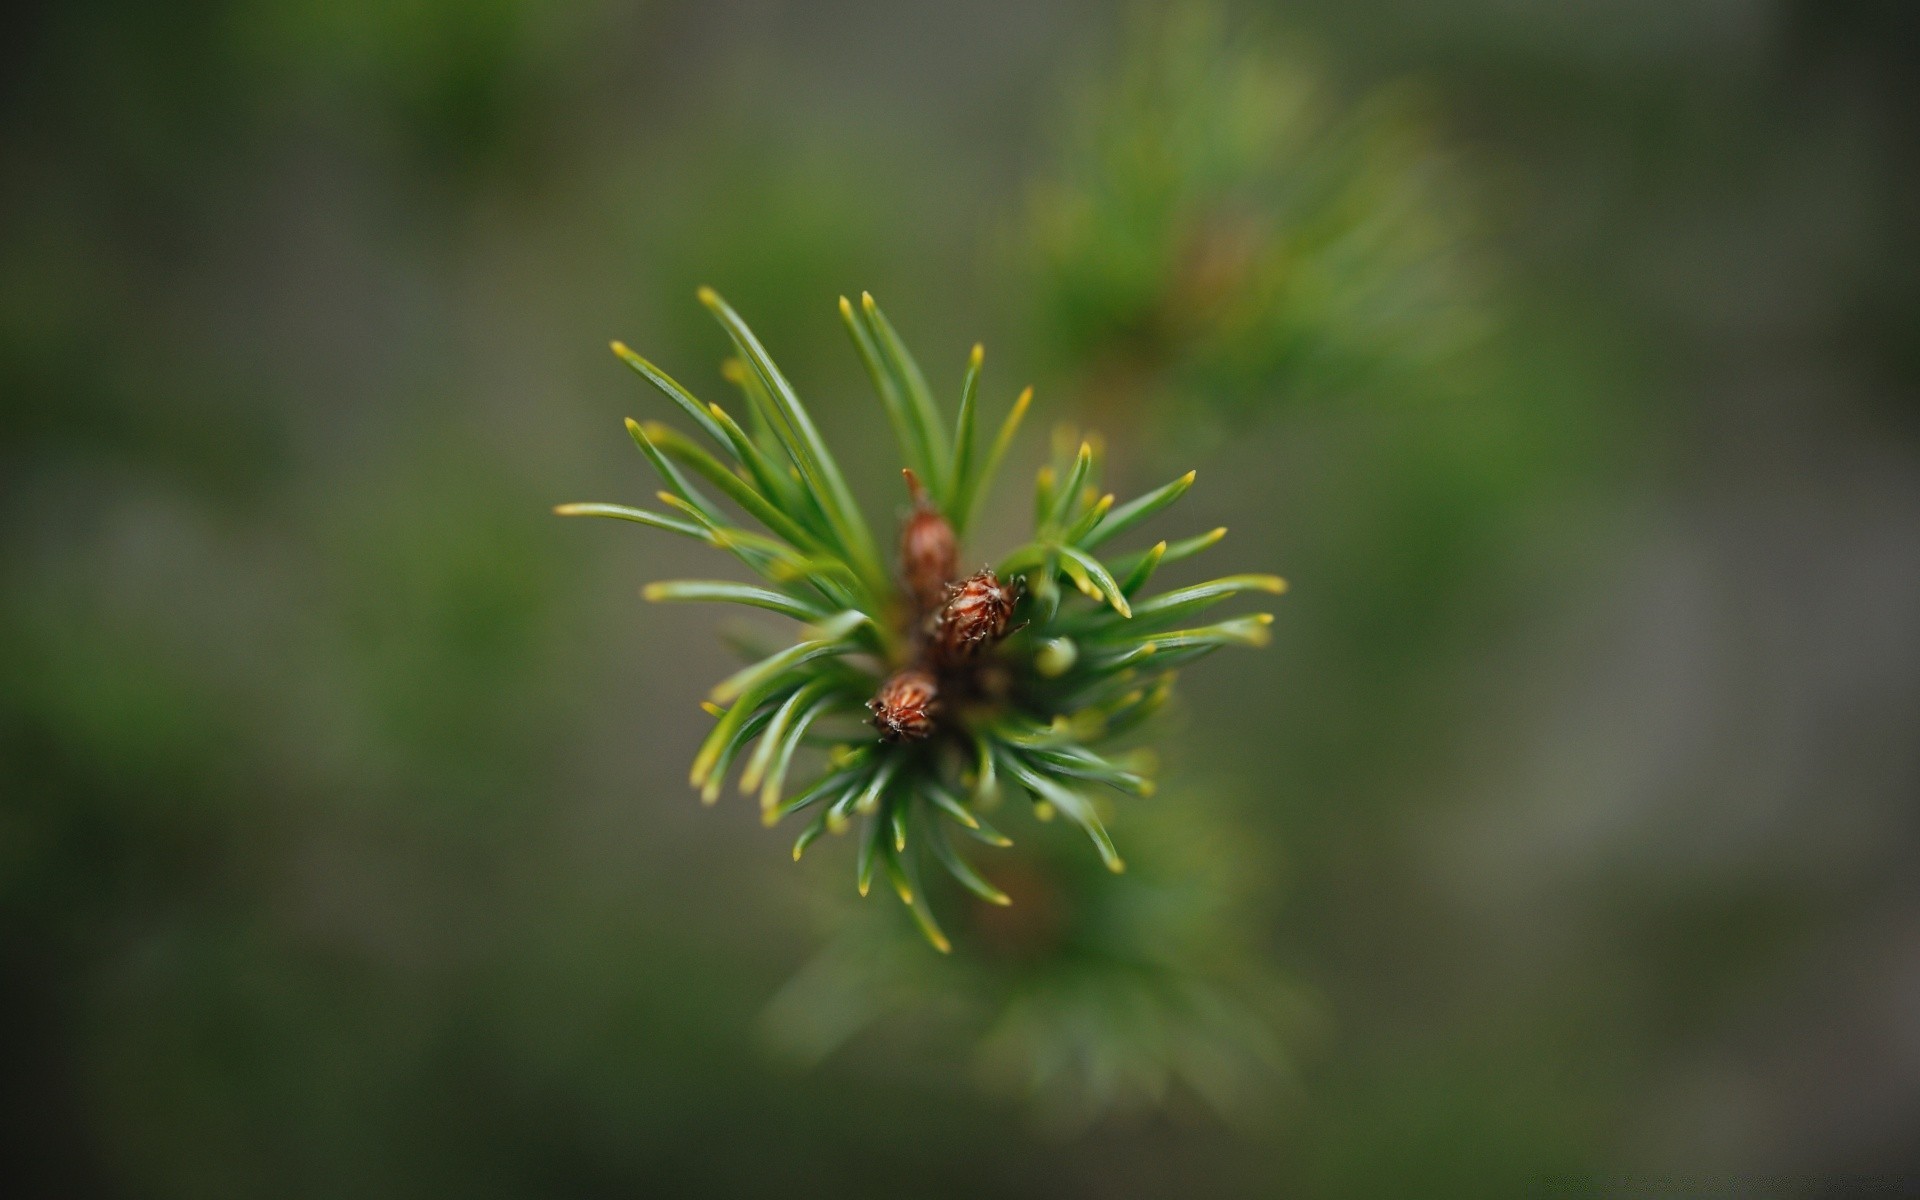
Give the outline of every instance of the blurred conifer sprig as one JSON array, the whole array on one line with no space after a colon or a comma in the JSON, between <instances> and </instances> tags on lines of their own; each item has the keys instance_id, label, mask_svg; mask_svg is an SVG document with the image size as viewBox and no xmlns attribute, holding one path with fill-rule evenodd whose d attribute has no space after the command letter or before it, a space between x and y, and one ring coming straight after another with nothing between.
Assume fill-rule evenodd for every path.
<instances>
[{"instance_id":1,"label":"blurred conifer sprig","mask_svg":"<svg viewBox=\"0 0 1920 1200\"><path fill-rule=\"evenodd\" d=\"M744 424L719 405L703 403L654 364L616 342L614 352L672 402L712 446L660 423L628 420L629 433L665 483L661 511L598 502L560 505L559 514L617 518L695 538L735 555L765 586L726 581L661 581L644 590L652 601L724 601L769 610L800 622L800 636L715 685L705 706L716 722L694 758L690 781L711 804L737 764L742 792L757 793L767 824L809 813L793 853L861 818L855 874L861 894L883 874L934 947L950 949L920 882L922 852L968 891L996 906L1012 902L955 848L952 832L997 847L1011 841L982 817L1007 790L1025 797L1042 820L1060 814L1084 830L1110 871L1123 869L1095 789L1140 796L1152 792L1150 752L1096 750L1130 733L1168 700L1176 668L1224 646L1265 644L1269 613L1191 624L1208 607L1239 594L1283 592L1278 576L1238 575L1151 595L1144 594L1158 567L1216 545L1224 529L1115 556L1100 548L1175 503L1194 481L1192 472L1122 505L1100 490L1096 439L1056 438L1054 459L1035 479L1033 536L988 570L957 580L960 540L1022 421L1032 390L1022 392L990 441L981 437L977 394L984 352L973 348L953 417L943 414L924 375L870 295L840 313L897 435L916 509L901 532L899 564L891 567L806 407L754 334L716 293L703 288L699 298L725 329L737 354L722 370L743 394ZM806 747L822 752L825 767L802 788L788 784ZM746 529L702 490L704 483L761 528Z\"/></svg>"},{"instance_id":2,"label":"blurred conifer sprig","mask_svg":"<svg viewBox=\"0 0 1920 1200\"><path fill-rule=\"evenodd\" d=\"M1419 375L1474 342L1488 324L1464 188L1416 92L1389 86L1346 104L1311 62L1205 2L1141 7L1113 64L1074 97L1059 161L1031 190L1021 247L1033 273L1038 336L1053 356L1080 375L1094 409L1270 403Z\"/></svg>"},{"instance_id":3,"label":"blurred conifer sprig","mask_svg":"<svg viewBox=\"0 0 1920 1200\"><path fill-rule=\"evenodd\" d=\"M1280 872L1265 841L1251 837L1219 796L1230 788L1176 785L1130 814L1136 847L1123 880L1099 870L1079 848L1048 831L1009 851L998 876L1019 903L1001 909L956 896L947 908L961 952L947 959L929 955L897 924L842 905L820 906L829 942L767 1005L760 1032L774 1052L803 1065L815 1065L870 1027L902 1014L968 1034L976 1076L989 1090L1016 1095L1045 1130L1072 1134L1105 1116L1198 1101L1220 1118L1252 1126L1273 1114L1292 1089L1294 1049L1315 1032L1317 1005L1269 963L1261 945L1268 891Z\"/></svg>"}]
</instances>

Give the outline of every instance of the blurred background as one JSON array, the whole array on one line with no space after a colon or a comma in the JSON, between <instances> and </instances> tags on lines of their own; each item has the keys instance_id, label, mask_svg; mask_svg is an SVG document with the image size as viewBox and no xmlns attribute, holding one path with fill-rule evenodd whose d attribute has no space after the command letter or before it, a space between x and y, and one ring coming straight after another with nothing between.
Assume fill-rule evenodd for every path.
<instances>
[{"instance_id":1,"label":"blurred background","mask_svg":"<svg viewBox=\"0 0 1920 1200\"><path fill-rule=\"evenodd\" d=\"M1558 1183L1806 1191L1821 1179L1920 1173L1920 425L1917 9L1896 1L1303 2L1215 9L982 0L964 4L293 0L211 5L86 0L12 7L0 21L0 1171L10 1196L1503 1194ZM725 342L691 297L704 282L735 303L809 398L876 515L902 499L834 298L871 288L949 398L974 340L987 343L987 413L1034 382L1037 419L979 538L981 557L1010 546L1050 423L1102 428L1131 489L1199 468L1177 535L1230 526L1208 566L1288 575L1272 647L1203 663L1158 738L1168 785L1113 832L1180 865L1233 848L1235 893L1202 919L1230 974L1280 981L1274 1105L1237 1115L1177 1094L1060 1124L984 1072L980 1027L912 996L804 1069L765 1035L856 900L841 843L797 866L739 797L704 811L683 784L705 684L730 668L713 610L641 605L640 583L725 569L687 542L548 515L559 500L645 501L654 487L619 422L667 411L605 349L616 336L713 395Z\"/></svg>"}]
</instances>

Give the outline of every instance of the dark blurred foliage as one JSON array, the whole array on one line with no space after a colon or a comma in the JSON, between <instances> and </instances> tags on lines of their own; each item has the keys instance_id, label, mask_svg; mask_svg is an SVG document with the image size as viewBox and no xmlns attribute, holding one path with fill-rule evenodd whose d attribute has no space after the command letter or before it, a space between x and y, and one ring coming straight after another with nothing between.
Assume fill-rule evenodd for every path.
<instances>
[{"instance_id":1,"label":"dark blurred foliage","mask_svg":"<svg viewBox=\"0 0 1920 1200\"><path fill-rule=\"evenodd\" d=\"M822 902L819 907L829 944L769 1003L763 1033L774 1052L801 1065L815 1065L873 1026L900 1027L891 1054L915 1054L912 1038L974 1046L971 1073L989 1089L1029 1105L1039 1132L1060 1137L1080 1135L1096 1122L1134 1119L1157 1110L1236 1123L1252 1134L1271 1132L1298 1098L1297 1051L1317 1034L1312 1000L1280 976L1262 952L1277 869L1261 840L1244 837L1217 784L1130 803L1127 871L1118 877L1090 858L1064 819L1056 830L1027 830L1009 851L980 859L1013 903L1001 908L952 887L936 893L937 916L956 936L952 955L932 957L891 911Z\"/></svg>"},{"instance_id":2,"label":"dark blurred foliage","mask_svg":"<svg viewBox=\"0 0 1920 1200\"><path fill-rule=\"evenodd\" d=\"M1416 86L1402 84L1355 97L1338 94L1299 42L1208 3L1137 9L1116 55L1089 73L1071 108L1060 161L1032 190L1028 238L1015 251L1031 268L1032 334L1062 370L1076 376L1079 404L1104 421L1148 422L1157 434L1185 430L1205 408L1244 418L1250 408L1349 401L1358 393L1401 394L1446 371L1485 333L1483 268L1469 189Z\"/></svg>"},{"instance_id":3,"label":"dark blurred foliage","mask_svg":"<svg viewBox=\"0 0 1920 1200\"><path fill-rule=\"evenodd\" d=\"M1826 1176L1920 1172L1905 1131L1920 1123L1920 828L1920 469L1915 438L1916 16L1901 3L1306 3L1226 16L1229 52L1302 64L1333 120L1410 93L1462 196L1480 336L1439 367L1270 388L1267 370L1186 373L1109 418L1089 409L1082 350L1042 322L1022 239L1035 184L1075 171L1074 130L1121 71L1126 22L1097 5L445 4L144 5L108 1L10 8L0 26L0 991L5 1006L0 1167L19 1195L962 1194L1512 1194L1544 1179L1786 1191ZM708 611L640 608L641 580L701 570L696 550L554 522L553 500L651 493L618 418L661 414L603 348L619 335L708 390L723 347L687 298L698 282L725 290L804 387L876 513L898 489L832 297L873 288L933 373L954 376L977 338L999 397L1038 373L1040 416L1102 420L1142 477L1198 466L1191 519L1233 529L1218 555L1292 579L1270 650L1192 676L1163 795L1229 778L1198 821L1223 822L1266 878L1235 902L1234 954L1313 999L1284 1116L1248 1130L1179 1105L1058 1140L971 1076L977 1047L931 1012L886 1019L808 1073L769 1059L755 1035L766 1003L820 949L809 908L846 873L831 852L788 872L746 803L702 811L681 780L701 727L696 684L724 668ZM1203 437L1154 432L1199 410L1231 391Z\"/></svg>"}]
</instances>

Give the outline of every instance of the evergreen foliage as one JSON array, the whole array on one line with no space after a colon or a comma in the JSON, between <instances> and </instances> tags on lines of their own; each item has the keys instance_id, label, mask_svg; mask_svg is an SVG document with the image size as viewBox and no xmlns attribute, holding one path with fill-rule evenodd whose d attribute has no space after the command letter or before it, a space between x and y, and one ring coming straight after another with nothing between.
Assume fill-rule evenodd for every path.
<instances>
[{"instance_id":1,"label":"evergreen foliage","mask_svg":"<svg viewBox=\"0 0 1920 1200\"><path fill-rule=\"evenodd\" d=\"M772 611L800 622L799 637L716 684L705 706L716 721L693 760L690 779L706 803L714 803L737 766L740 790L757 795L767 823L806 817L792 852L859 822L856 876L862 895L883 875L933 946L950 949L920 882L924 858L990 904L1010 902L959 853L952 835L1000 847L1011 840L982 816L1005 791L1024 796L1042 819L1058 814L1083 829L1109 870L1123 869L1098 793L1149 794L1151 754L1110 749L1166 703L1178 668L1223 646L1265 644L1269 613L1196 623L1212 605L1243 594L1283 592L1279 577L1245 573L1155 594L1147 590L1158 567L1212 547L1224 529L1117 554L1107 544L1174 504L1194 482L1192 471L1123 505L1100 489L1097 440L1056 439L1054 460L1036 476L1033 535L972 581L943 580L949 601L937 612L918 599L906 565L893 570L806 407L750 329L718 295L704 288L699 296L725 329L738 356L724 370L743 392L744 423L717 404L703 403L658 367L616 342L615 352L671 402L710 445L662 423L628 420L629 433L665 483L658 510L603 503L562 504L557 513L621 519L694 538L731 553L762 580L758 585L716 580L659 582L645 589L652 601L727 601ZM840 312L896 434L919 516L930 512L949 526L956 547L1029 408L1031 388L1021 393L990 438L983 435L978 398L983 351L974 347L953 416L942 413L925 376L870 295L857 306L843 299ZM920 671L937 691L926 733L882 739L867 716L892 693L887 681ZM979 579L1001 580L1018 601L1011 616L969 640L951 636ZM811 746L825 759L803 786L799 761ZM746 528L708 495L709 487L760 528Z\"/></svg>"}]
</instances>

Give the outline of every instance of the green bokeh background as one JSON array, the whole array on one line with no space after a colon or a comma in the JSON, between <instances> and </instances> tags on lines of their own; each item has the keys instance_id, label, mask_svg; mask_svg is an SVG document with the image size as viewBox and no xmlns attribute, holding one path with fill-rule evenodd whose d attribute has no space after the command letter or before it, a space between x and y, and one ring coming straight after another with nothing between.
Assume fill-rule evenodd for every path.
<instances>
[{"instance_id":1,"label":"green bokeh background","mask_svg":"<svg viewBox=\"0 0 1920 1200\"><path fill-rule=\"evenodd\" d=\"M1914 10L1897 2L1317 3L1262 9L1254 29L1316 63L1337 106L1410 87L1463 181L1488 334L1449 370L1282 394L1244 377L1102 412L1038 304L1027 204L1119 53L1120 12L1092 3L323 3L159 5L87 0L0 16L0 1177L9 1195L1489 1195L1626 1182L1791 1193L1838 1174L1912 1175L1920 1116L1920 481ZM712 611L640 605L640 582L714 570L697 547L549 516L554 501L651 494L619 419L662 410L604 350L619 336L715 394L722 341L691 297L702 282L727 294L801 386L875 513L899 503L874 406L832 311L836 295L870 288L946 387L982 339L993 410L1031 379L1038 419L1101 422L1135 488L1198 466L1186 520L1234 530L1212 565L1288 575L1272 647L1193 670L1162 750L1171 777L1210 790L1266 876L1249 937L1311 1003L1285 1114L1247 1129L1184 1106L1062 1138L974 1080L967 1047L900 1016L806 1073L766 1055L754 1032L765 1003L819 945L818 896L853 900L840 845L796 868L743 801L703 811L683 785L704 683L727 669ZM987 524L1010 532L1022 502L1011 489Z\"/></svg>"}]
</instances>

